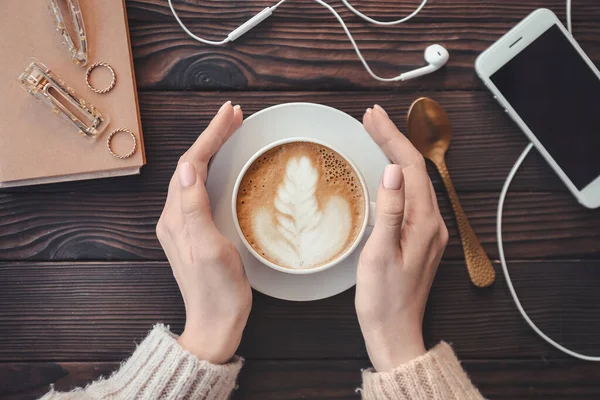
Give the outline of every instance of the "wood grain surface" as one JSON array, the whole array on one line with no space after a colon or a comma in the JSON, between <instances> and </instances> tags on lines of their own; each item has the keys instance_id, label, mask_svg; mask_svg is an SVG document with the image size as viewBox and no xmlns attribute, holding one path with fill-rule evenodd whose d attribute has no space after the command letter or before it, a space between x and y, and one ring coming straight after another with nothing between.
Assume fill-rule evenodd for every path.
<instances>
[{"instance_id":1,"label":"wood grain surface","mask_svg":"<svg viewBox=\"0 0 600 400\"><path fill-rule=\"evenodd\" d=\"M531 331L514 306L496 258L495 221L498 194L509 170L528 141L478 80L473 68L476 56L535 8L550 7L564 22L565 0L429 0L422 12L409 23L393 27L375 27L361 21L336 0L327 0L348 24L368 62L379 75L392 76L424 65L423 52L429 44L440 43L451 51L448 65L434 74L410 82L385 84L370 79L332 14L312 0L289 0L267 21L232 44L216 48L197 43L183 33L172 16L166 0L126 0L148 164L138 176L0 190L0 399L34 399L46 392L53 382L58 390L67 390L111 373L157 321L167 324L178 334L184 326L184 308L177 286L153 231L166 197L167 185L180 155L193 143L225 100L240 104L248 116L268 106L291 102L313 102L335 107L360 120L366 108L376 103L384 106L401 131L405 128L406 113L412 101L421 96L431 96L448 110L454 134L446 162L469 219L494 264L499 277L493 287L480 291L469 283L454 219L441 181L432 167L430 173L451 238L433 285L425 316L424 333L428 347L444 340L451 342L477 387L490 399L600 399L600 365L576 361L550 347ZM586 354L600 355L600 211L582 209L539 155L533 151L519 171L508 198L504 218L505 249L516 290L534 322L557 341ZM318 302L298 303L277 300L255 292L253 308L239 353L247 358L234 399L359 399L360 369L370 366L354 309L354 289ZM274 1L268 0L173 0L188 28L205 38L220 38ZM573 1L574 36L595 62L600 62L600 8L595 0ZM412 13L419 0L354 0L352 4L369 15L386 21Z\"/></svg>"},{"instance_id":2,"label":"wood grain surface","mask_svg":"<svg viewBox=\"0 0 600 400\"><path fill-rule=\"evenodd\" d=\"M25 193L0 194L0 260L167 260L155 235L155 227L164 205L165 193L148 192L141 197L135 194L119 193L41 193L35 196ZM600 258L600 212L583 208L567 193L534 192L509 194L505 206L503 234L507 257L532 259L541 258ZM490 258L498 258L495 228L498 192L461 193L461 201L472 226ZM445 259L464 259L456 222L452 214L450 202L445 193L438 193L438 200L442 214L450 232L450 240L444 255Z\"/></svg>"},{"instance_id":3,"label":"wood grain surface","mask_svg":"<svg viewBox=\"0 0 600 400\"><path fill-rule=\"evenodd\" d=\"M423 53L427 46L437 43L447 48L450 53L450 62L438 72L419 79L393 83L379 82L370 77L358 59L344 32L336 21L323 21L316 25L293 21L278 21L262 24L240 39L219 49L198 43L186 35L174 21L165 22L141 22L131 29L131 39L134 52L137 82L140 90L188 90L192 89L211 90L302 90L309 87L313 90L389 90L389 88L443 90L473 89L484 90L474 71L474 64L477 56L513 26L515 22L439 22L401 25L397 27L375 27L358 22L348 22L348 27L356 37L364 57L377 75L384 77L395 77L402 73L425 65ZM600 44L594 40L600 33L599 23L587 20L577 24L576 38L593 61L600 61ZM238 25L214 21L194 21L188 24L189 29L196 32L207 32L206 39L221 39Z\"/></svg>"},{"instance_id":4,"label":"wood grain surface","mask_svg":"<svg viewBox=\"0 0 600 400\"><path fill-rule=\"evenodd\" d=\"M183 329L184 315L183 305L169 266L166 262L110 263L83 262L77 263L0 263L0 321L1 331L0 362L59 360L63 361L122 360L157 321L167 324L178 334ZM470 284L462 262L442 262L434 282L425 319L426 342L431 347L443 339L452 343L460 357L468 359L554 359L566 357L541 341L523 321L509 296L504 280L500 279L490 289L478 290ZM290 302L273 299L255 292L253 308L238 354L250 359L367 359L354 308L354 290L349 290L335 297L315 302ZM600 355L600 292L596 289L600 275L600 261L512 261L509 266L515 286L532 319L552 337L578 350Z\"/></svg>"},{"instance_id":5,"label":"wood grain surface","mask_svg":"<svg viewBox=\"0 0 600 400\"><path fill-rule=\"evenodd\" d=\"M492 361L464 360L463 365L475 383L488 399L508 400L521 399L597 399L600 395L600 385L597 380L597 368L592 364L570 361L533 361L514 360ZM360 384L360 369L368 365L364 360L320 360L274 361L251 360L246 362L240 376L238 389L233 393L233 400L247 399L274 400L285 398L298 398L315 400L359 399L356 389ZM47 392L51 383L55 383L55 390L64 391L83 386L93 379L107 376L120 365L116 362L36 362L30 363L0 364L0 375L7 378L0 386L0 397L5 400L29 399L39 397Z\"/></svg>"},{"instance_id":6,"label":"wood grain surface","mask_svg":"<svg viewBox=\"0 0 600 400\"><path fill-rule=\"evenodd\" d=\"M184 33L171 15L167 3L158 1L138 1L129 3L129 16L137 22L131 26L131 37L136 63L136 75L140 89L270 89L303 90L307 87L324 90L409 88L448 89L483 89L472 69L476 56L537 7L551 8L564 20L564 0L527 2L487 0L476 2L431 1L419 16L409 23L391 27L373 26L352 15L340 2L331 2L347 23L367 61L379 75L390 77L424 65L423 51L430 44L439 43L447 47L451 55L450 62L442 71L417 80L390 84L375 81L364 70L339 24L327 10L311 0L292 0L280 7L272 17L232 44L217 48L196 42ZM189 29L205 39L219 40L263 8L275 4L271 1L232 2L174 2ZM574 8L575 36L594 61L600 60L600 47L597 42L600 11L587 2ZM411 13L419 1L395 2L390 0L382 2L354 2L356 7L374 17L388 20Z\"/></svg>"},{"instance_id":7,"label":"wood grain surface","mask_svg":"<svg viewBox=\"0 0 600 400\"><path fill-rule=\"evenodd\" d=\"M206 94L201 92L144 92L139 95L148 164L142 170L142 175L128 177L64 183L16 189L10 191L89 192L106 191L123 192L166 191L168 184L180 155L189 147L208 124L218 108L224 101L230 100L242 106L246 116L273 105L292 102L310 102L324 104L341 110L361 121L366 108L376 103L384 106L401 131L405 130L407 113L411 103L419 97L428 96L436 100L446 108L453 128L453 138L447 157L447 164L458 193L487 191L499 192L510 169L527 143L525 136L492 98L491 94L484 92L460 91L437 92L431 91L388 92L349 92L342 95L335 92L234 92ZM516 176L511 190L522 191L559 191L566 192L566 188L538 153L534 151L528 157ZM437 190L441 192L445 190L437 172L431 167L430 174ZM104 142L99 140L98 145L103 146Z\"/></svg>"},{"instance_id":8,"label":"wood grain surface","mask_svg":"<svg viewBox=\"0 0 600 400\"><path fill-rule=\"evenodd\" d=\"M429 0L420 13L413 19L413 23L428 21L445 21L452 20L469 22L473 20L484 21L506 21L517 22L534 9L543 7L551 9L564 21L565 15L565 2L561 0L507 0L500 2L496 0L481 0L477 2L466 0ZM234 21L245 21L266 7L274 5L277 1L269 0L235 1L211 0L172 0L180 17L186 20L190 19ZM349 3L359 10L374 18L384 20L397 20L413 12L422 0L349 0ZM312 21L329 20L333 18L327 10L312 0L288 0L288 4L277 9L277 17L286 20L303 20ZM167 2L162 0L127 0L128 17L130 21L168 21L173 18ZM600 11L594 2L588 1L578 1L572 9L574 22L600 19ZM329 1L330 5L345 19L361 21L339 1Z\"/></svg>"}]
</instances>

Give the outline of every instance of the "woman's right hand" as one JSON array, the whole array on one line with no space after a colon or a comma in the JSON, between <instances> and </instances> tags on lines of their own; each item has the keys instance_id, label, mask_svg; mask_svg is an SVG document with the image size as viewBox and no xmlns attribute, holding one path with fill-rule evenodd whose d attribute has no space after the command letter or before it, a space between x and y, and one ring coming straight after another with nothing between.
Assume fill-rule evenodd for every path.
<instances>
[{"instance_id":1,"label":"woman's right hand","mask_svg":"<svg viewBox=\"0 0 600 400\"><path fill-rule=\"evenodd\" d=\"M356 307L361 328L372 364L378 372L387 372L410 360L426 353L422 335L422 323L425 306L433 279L448 239L448 232L440 214L434 190L426 170L424 159L409 141L396 127L382 108L376 105L373 109L368 109L363 118L364 127L393 163L387 166L380 183L377 198L375 227L361 254L357 272Z\"/></svg>"},{"instance_id":2,"label":"woman's right hand","mask_svg":"<svg viewBox=\"0 0 600 400\"><path fill-rule=\"evenodd\" d=\"M183 298L186 311L185 329L179 339L181 345L199 358L215 364L226 364L233 356L240 342L252 304L252 294L238 250L217 228L212 218L208 195L205 185L207 177L209 160L242 123L243 115L240 106L232 107L231 102L226 102L206 129L180 159L176 170L171 180L165 206L156 228L157 235L169 261Z\"/></svg>"}]
</instances>

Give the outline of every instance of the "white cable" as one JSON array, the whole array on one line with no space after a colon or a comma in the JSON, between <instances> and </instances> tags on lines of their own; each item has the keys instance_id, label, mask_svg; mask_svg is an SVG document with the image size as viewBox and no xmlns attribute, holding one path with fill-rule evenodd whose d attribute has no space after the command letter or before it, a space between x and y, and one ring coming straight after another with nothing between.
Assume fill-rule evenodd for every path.
<instances>
[{"instance_id":1,"label":"white cable","mask_svg":"<svg viewBox=\"0 0 600 400\"><path fill-rule=\"evenodd\" d=\"M407 21L411 19L419 13L426 4L428 0L423 0L420 4L412 13L405 17L399 20L391 21L379 21L372 18L362 13L356 9L346 0L341 0L344 5L352 12L359 17L373 24L386 26L399 24Z\"/></svg>"},{"instance_id":2,"label":"white cable","mask_svg":"<svg viewBox=\"0 0 600 400\"><path fill-rule=\"evenodd\" d=\"M568 31L572 34L572 26L571 7L571 0L566 0L566 17L567 27Z\"/></svg>"},{"instance_id":3,"label":"white cable","mask_svg":"<svg viewBox=\"0 0 600 400\"><path fill-rule=\"evenodd\" d=\"M212 45L223 45L236 39L257 25L269 16L281 5L288 0L281 0L273 6L266 8L250 20L235 30L225 39L219 42L206 40L197 36L187 29L178 16L172 4L172 0L168 0L169 5L174 16L181 27L190 37L202 43ZM377 75L373 72L362 55L353 37L342 18L333 7L321 0L313 0L317 3L329 10L336 18L345 32L362 64L371 77L379 81L386 82L392 82L404 80L403 74L392 78L384 78ZM346 0L342 0L345 5L356 15L368 21L378 25L392 25L401 23L407 21L417 15L426 4L428 0L423 0L414 12L401 20L386 22L377 21L363 14L350 5ZM258 16L262 17L253 21Z\"/></svg>"},{"instance_id":4,"label":"white cable","mask_svg":"<svg viewBox=\"0 0 600 400\"><path fill-rule=\"evenodd\" d=\"M368 73L375 79L379 81L386 82L393 82L403 80L402 74L393 78L383 78L375 74L371 69L362 55L353 37L340 15L327 3L321 0L313 0L327 9L336 17L351 43L359 59ZM282 0L275 6L276 7L288 0Z\"/></svg>"},{"instance_id":5,"label":"white cable","mask_svg":"<svg viewBox=\"0 0 600 400\"><path fill-rule=\"evenodd\" d=\"M230 40L227 38L221 41L213 41L204 39L197 36L190 31L183 23L180 19L172 4L172 0L167 0L173 15L179 24L182 29L191 37L196 40L202 43L212 45L222 45L228 43Z\"/></svg>"},{"instance_id":6,"label":"white cable","mask_svg":"<svg viewBox=\"0 0 600 400\"><path fill-rule=\"evenodd\" d=\"M588 361L600 361L600 356L590 356L578 353L563 346L552 339L543 332L529 317L522 305L514 288L508 269L504 252L502 234L502 218L505 199L511 183L522 163L533 147L533 143L529 143L525 148L513 166L507 177L500 194L497 212L497 242L500 261L507 285L511 295L518 310L529 326L543 339L548 343L557 349L573 357ZM567 24L571 33L571 1L567 0Z\"/></svg>"},{"instance_id":7,"label":"white cable","mask_svg":"<svg viewBox=\"0 0 600 400\"><path fill-rule=\"evenodd\" d=\"M510 277L505 258L503 246L502 231L502 216L505 199L511 183L517 171L528 154L533 147L533 143L529 143L524 150L512 168L505 182L500 194L497 213L497 241L500 261L507 285L517 308L520 313L529 326L542 338L548 343L557 349L576 358L588 361L600 361L600 356L589 356L575 352L561 345L549 337L540 329L536 325L529 317L521 304Z\"/></svg>"}]
</instances>

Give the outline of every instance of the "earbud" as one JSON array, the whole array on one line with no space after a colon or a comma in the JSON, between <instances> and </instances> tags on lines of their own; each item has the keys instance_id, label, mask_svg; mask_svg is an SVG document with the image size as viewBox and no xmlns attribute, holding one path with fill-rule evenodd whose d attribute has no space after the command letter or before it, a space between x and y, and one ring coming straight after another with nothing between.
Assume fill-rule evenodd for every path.
<instances>
[{"instance_id":1,"label":"earbud","mask_svg":"<svg viewBox=\"0 0 600 400\"><path fill-rule=\"evenodd\" d=\"M443 46L436 44L428 46L425 50L424 55L425 60L428 65L415 70L404 73L399 77L403 81L420 77L438 70L446 64L449 58L449 53Z\"/></svg>"},{"instance_id":2,"label":"earbud","mask_svg":"<svg viewBox=\"0 0 600 400\"><path fill-rule=\"evenodd\" d=\"M330 5L322 0L313 0L329 10L335 16L351 43L359 59L371 77L379 81L386 82L392 82L403 81L416 78L436 71L446 64L449 58L449 53L445 48L437 44L431 45L425 49L425 61L429 64L424 67L390 78L384 78L377 75L372 71L362 55L353 37L345 23L337 11ZM172 4L172 0L167 1L176 20L184 31L195 40L205 44L214 45L223 45L235 40L249 31L272 15L275 10L287 0L279 0L274 6L266 7L261 11L232 32L224 39L220 41L212 41L201 38L192 33L183 23L178 16ZM395 25L406 21L416 16L426 4L427 0L421 0L420 4L415 11L408 16L400 20L396 21L383 22L372 19L361 13L352 7L347 0L342 0L345 5L355 14L366 21L379 25Z\"/></svg>"}]
</instances>

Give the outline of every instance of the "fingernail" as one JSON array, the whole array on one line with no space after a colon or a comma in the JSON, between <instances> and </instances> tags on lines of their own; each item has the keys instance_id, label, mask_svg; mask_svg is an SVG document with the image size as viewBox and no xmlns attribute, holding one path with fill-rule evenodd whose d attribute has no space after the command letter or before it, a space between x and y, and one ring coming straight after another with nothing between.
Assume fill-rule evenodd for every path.
<instances>
[{"instance_id":1,"label":"fingernail","mask_svg":"<svg viewBox=\"0 0 600 400\"><path fill-rule=\"evenodd\" d=\"M236 105L233 107L234 111L237 111L241 109L240 105Z\"/></svg>"},{"instance_id":2,"label":"fingernail","mask_svg":"<svg viewBox=\"0 0 600 400\"><path fill-rule=\"evenodd\" d=\"M227 106L231 104L231 101L230 100L226 102L222 105L217 114L221 113Z\"/></svg>"},{"instance_id":3,"label":"fingernail","mask_svg":"<svg viewBox=\"0 0 600 400\"><path fill-rule=\"evenodd\" d=\"M385 189L392 190L398 190L402 187L403 181L403 174L402 169L399 165L391 164L386 166L383 176L382 180L382 184Z\"/></svg>"},{"instance_id":4,"label":"fingernail","mask_svg":"<svg viewBox=\"0 0 600 400\"><path fill-rule=\"evenodd\" d=\"M188 162L183 162L179 167L179 178L181 186L185 188L189 187L194 185L196 181L196 172L194 167Z\"/></svg>"},{"instance_id":5,"label":"fingernail","mask_svg":"<svg viewBox=\"0 0 600 400\"><path fill-rule=\"evenodd\" d=\"M370 114L372 111L372 109L371 108L367 108L366 110L366 114Z\"/></svg>"},{"instance_id":6,"label":"fingernail","mask_svg":"<svg viewBox=\"0 0 600 400\"><path fill-rule=\"evenodd\" d=\"M377 103L376 105L375 103L374 108L377 110L381 112L385 115L388 116L387 112L380 106Z\"/></svg>"}]
</instances>

